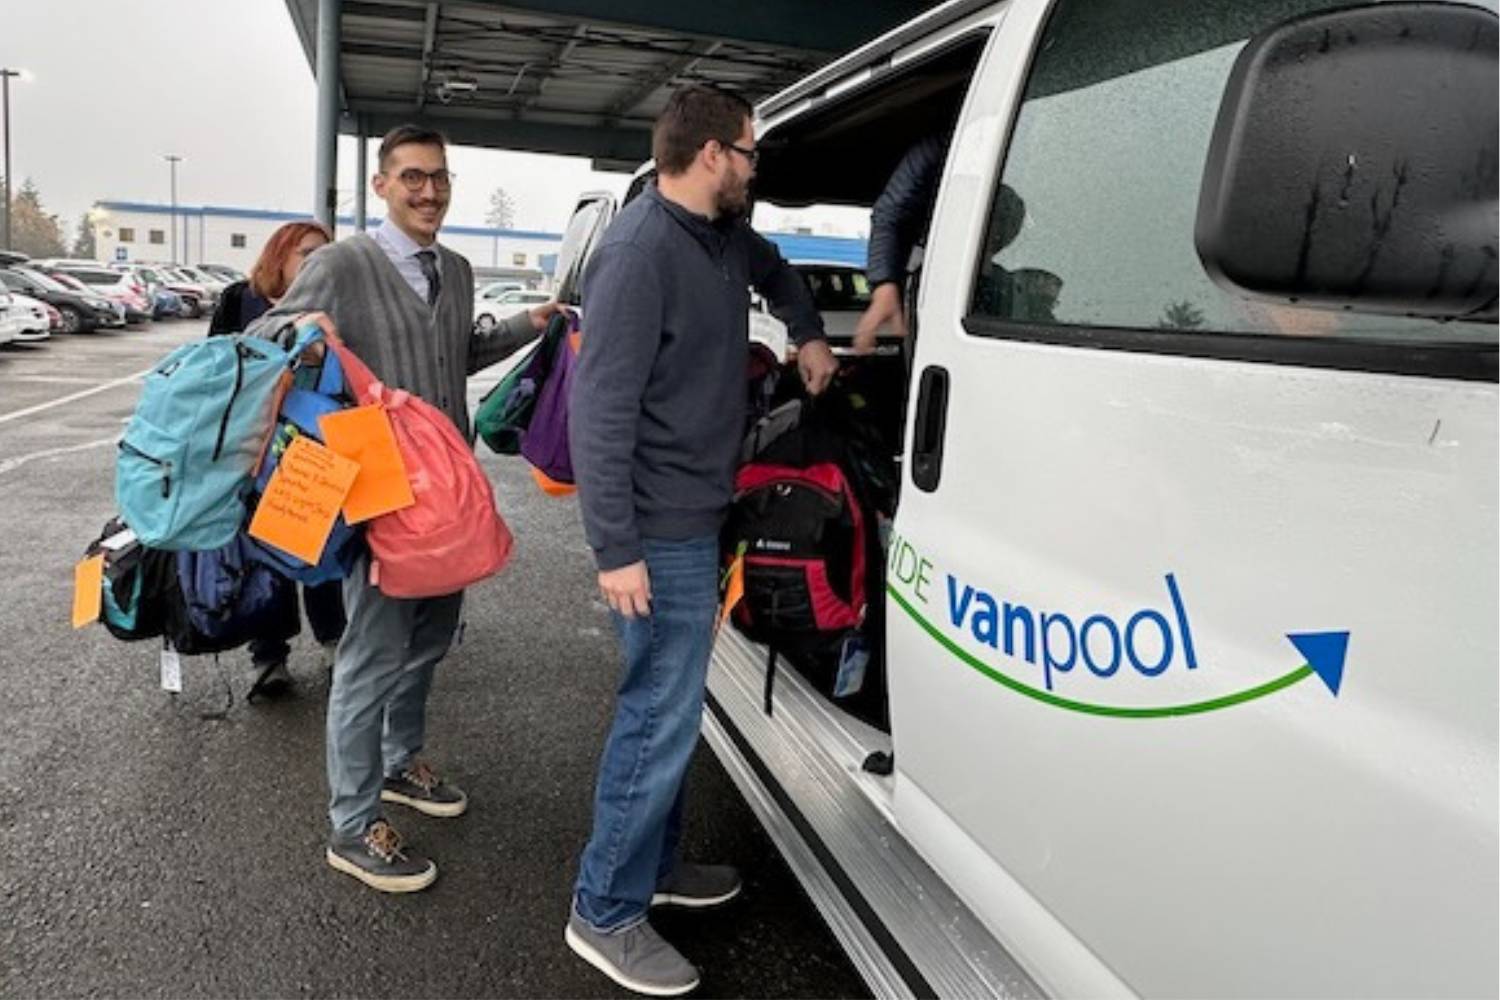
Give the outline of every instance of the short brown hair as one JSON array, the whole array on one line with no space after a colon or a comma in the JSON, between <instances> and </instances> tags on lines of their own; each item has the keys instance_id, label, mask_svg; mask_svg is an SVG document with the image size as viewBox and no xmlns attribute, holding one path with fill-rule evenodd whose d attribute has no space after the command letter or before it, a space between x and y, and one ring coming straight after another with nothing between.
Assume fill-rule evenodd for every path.
<instances>
[{"instance_id":1,"label":"short brown hair","mask_svg":"<svg viewBox=\"0 0 1500 1000\"><path fill-rule=\"evenodd\" d=\"M309 220L286 223L279 227L267 241L249 275L248 284L252 291L264 298L272 300L281 298L287 290L283 275L285 261L306 236L313 233L320 234L329 244L334 241L330 231L320 223Z\"/></svg>"},{"instance_id":2,"label":"short brown hair","mask_svg":"<svg viewBox=\"0 0 1500 1000\"><path fill-rule=\"evenodd\" d=\"M411 144L433 145L445 150L447 142L445 136L440 132L424 126L409 123L397 126L386 133L382 139L378 153L378 168L383 171L386 167L390 156L399 146Z\"/></svg>"},{"instance_id":3,"label":"short brown hair","mask_svg":"<svg viewBox=\"0 0 1500 1000\"><path fill-rule=\"evenodd\" d=\"M690 167L697 153L708 141L715 140L726 146L736 142L746 119L753 116L752 106L739 95L715 88L696 85L680 89L673 93L653 127L652 152L659 173L669 176L681 175Z\"/></svg>"}]
</instances>

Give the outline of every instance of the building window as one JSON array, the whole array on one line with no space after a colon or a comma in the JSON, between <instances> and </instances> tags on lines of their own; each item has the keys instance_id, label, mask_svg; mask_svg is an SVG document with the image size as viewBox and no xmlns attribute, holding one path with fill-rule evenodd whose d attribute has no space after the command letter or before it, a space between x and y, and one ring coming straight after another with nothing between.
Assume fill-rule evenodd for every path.
<instances>
[{"instance_id":1,"label":"building window","mask_svg":"<svg viewBox=\"0 0 1500 1000\"><path fill-rule=\"evenodd\" d=\"M230 237L230 243L232 248L241 249L246 247L246 235L242 233L233 233Z\"/></svg>"},{"instance_id":2,"label":"building window","mask_svg":"<svg viewBox=\"0 0 1500 1000\"><path fill-rule=\"evenodd\" d=\"M149 243L156 245L160 245L165 243L165 231L157 229L151 229L148 235Z\"/></svg>"},{"instance_id":3,"label":"building window","mask_svg":"<svg viewBox=\"0 0 1500 1000\"><path fill-rule=\"evenodd\" d=\"M513 266L518 267L525 267L527 264L527 255L524 253L513 254Z\"/></svg>"},{"instance_id":4,"label":"building window","mask_svg":"<svg viewBox=\"0 0 1500 1000\"><path fill-rule=\"evenodd\" d=\"M127 227L121 227L119 230L119 242L124 243L131 243L135 241L135 229Z\"/></svg>"}]
</instances>

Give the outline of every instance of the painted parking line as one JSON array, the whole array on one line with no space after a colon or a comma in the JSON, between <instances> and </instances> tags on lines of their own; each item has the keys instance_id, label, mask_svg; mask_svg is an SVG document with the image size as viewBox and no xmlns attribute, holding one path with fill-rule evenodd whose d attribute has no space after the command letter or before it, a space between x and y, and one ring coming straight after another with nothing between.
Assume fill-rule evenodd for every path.
<instances>
[{"instance_id":1,"label":"painted parking line","mask_svg":"<svg viewBox=\"0 0 1500 1000\"><path fill-rule=\"evenodd\" d=\"M8 413L0 414L0 424L19 419L127 384L138 381L153 369L147 368L128 376L107 382L46 402Z\"/></svg>"},{"instance_id":2,"label":"painted parking line","mask_svg":"<svg viewBox=\"0 0 1500 1000\"><path fill-rule=\"evenodd\" d=\"M50 448L0 461L0 476L35 460L65 455L115 444L119 439L119 434L75 445Z\"/></svg>"}]
</instances>

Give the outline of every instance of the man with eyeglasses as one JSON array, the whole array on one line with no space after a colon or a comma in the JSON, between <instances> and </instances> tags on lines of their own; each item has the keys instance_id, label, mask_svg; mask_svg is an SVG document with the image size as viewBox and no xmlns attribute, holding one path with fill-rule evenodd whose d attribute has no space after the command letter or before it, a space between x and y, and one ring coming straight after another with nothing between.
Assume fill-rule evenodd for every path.
<instances>
[{"instance_id":1,"label":"man with eyeglasses","mask_svg":"<svg viewBox=\"0 0 1500 1000\"><path fill-rule=\"evenodd\" d=\"M757 158L749 105L737 96L701 86L675 92L654 127L652 148L659 179L620 213L589 260L582 287L586 330L570 402L570 444L587 539L595 553L600 591L611 608L624 660L614 719L599 770L592 835L583 854L565 939L576 953L624 987L658 997L685 993L699 984L698 972L646 921L649 907L661 905L700 909L727 902L740 892L740 876L729 866L699 864L678 858L685 773L697 742L718 597L719 530L731 496L747 401L749 288L756 288L799 346L798 367L810 393L822 393L838 368L808 289L771 243L754 232L746 220Z\"/></svg>"},{"instance_id":2,"label":"man with eyeglasses","mask_svg":"<svg viewBox=\"0 0 1500 1000\"><path fill-rule=\"evenodd\" d=\"M450 200L453 175L448 171L442 134L407 124L384 136L372 187L387 206L386 220L370 234L358 234L309 256L284 298L249 331L274 337L289 318L311 310L328 313L349 346L385 384L412 392L443 411L466 437L472 438L466 402L466 377L508 356L538 336L557 307L551 302L519 313L483 334L473 331L474 278L468 261L436 241ZM431 816L454 817L466 811L467 797L417 756L424 744L426 703L435 668L452 644L459 623L463 593L418 600L389 599L370 583L367 556L358 562L343 586L348 625L337 651L327 716L327 757L332 833L325 855L329 865L382 892L412 892L428 887L436 877L436 864L404 847L401 837L381 813L381 802L397 803Z\"/></svg>"}]
</instances>

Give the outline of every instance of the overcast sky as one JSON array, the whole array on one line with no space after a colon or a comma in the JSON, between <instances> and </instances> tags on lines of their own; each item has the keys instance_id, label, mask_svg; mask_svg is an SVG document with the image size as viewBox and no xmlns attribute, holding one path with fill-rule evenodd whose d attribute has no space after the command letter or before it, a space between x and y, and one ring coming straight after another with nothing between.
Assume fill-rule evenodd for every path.
<instances>
[{"instance_id":1,"label":"overcast sky","mask_svg":"<svg viewBox=\"0 0 1500 1000\"><path fill-rule=\"evenodd\" d=\"M60 215L70 241L80 215L97 200L170 201L168 152L185 158L178 166L178 204L210 204L312 212L316 86L283 0L0 0L0 67L29 70L30 81L11 80L11 154L16 186L28 176L38 185L47 211ZM473 149L454 149L449 164L458 177L448 222L482 226L491 190L502 185L515 197L517 227L560 233L578 192L602 187L623 193L628 175L594 173L585 159ZM342 211L353 211L354 139L340 139L338 179ZM380 203L371 196L372 215Z\"/></svg>"}]
</instances>

